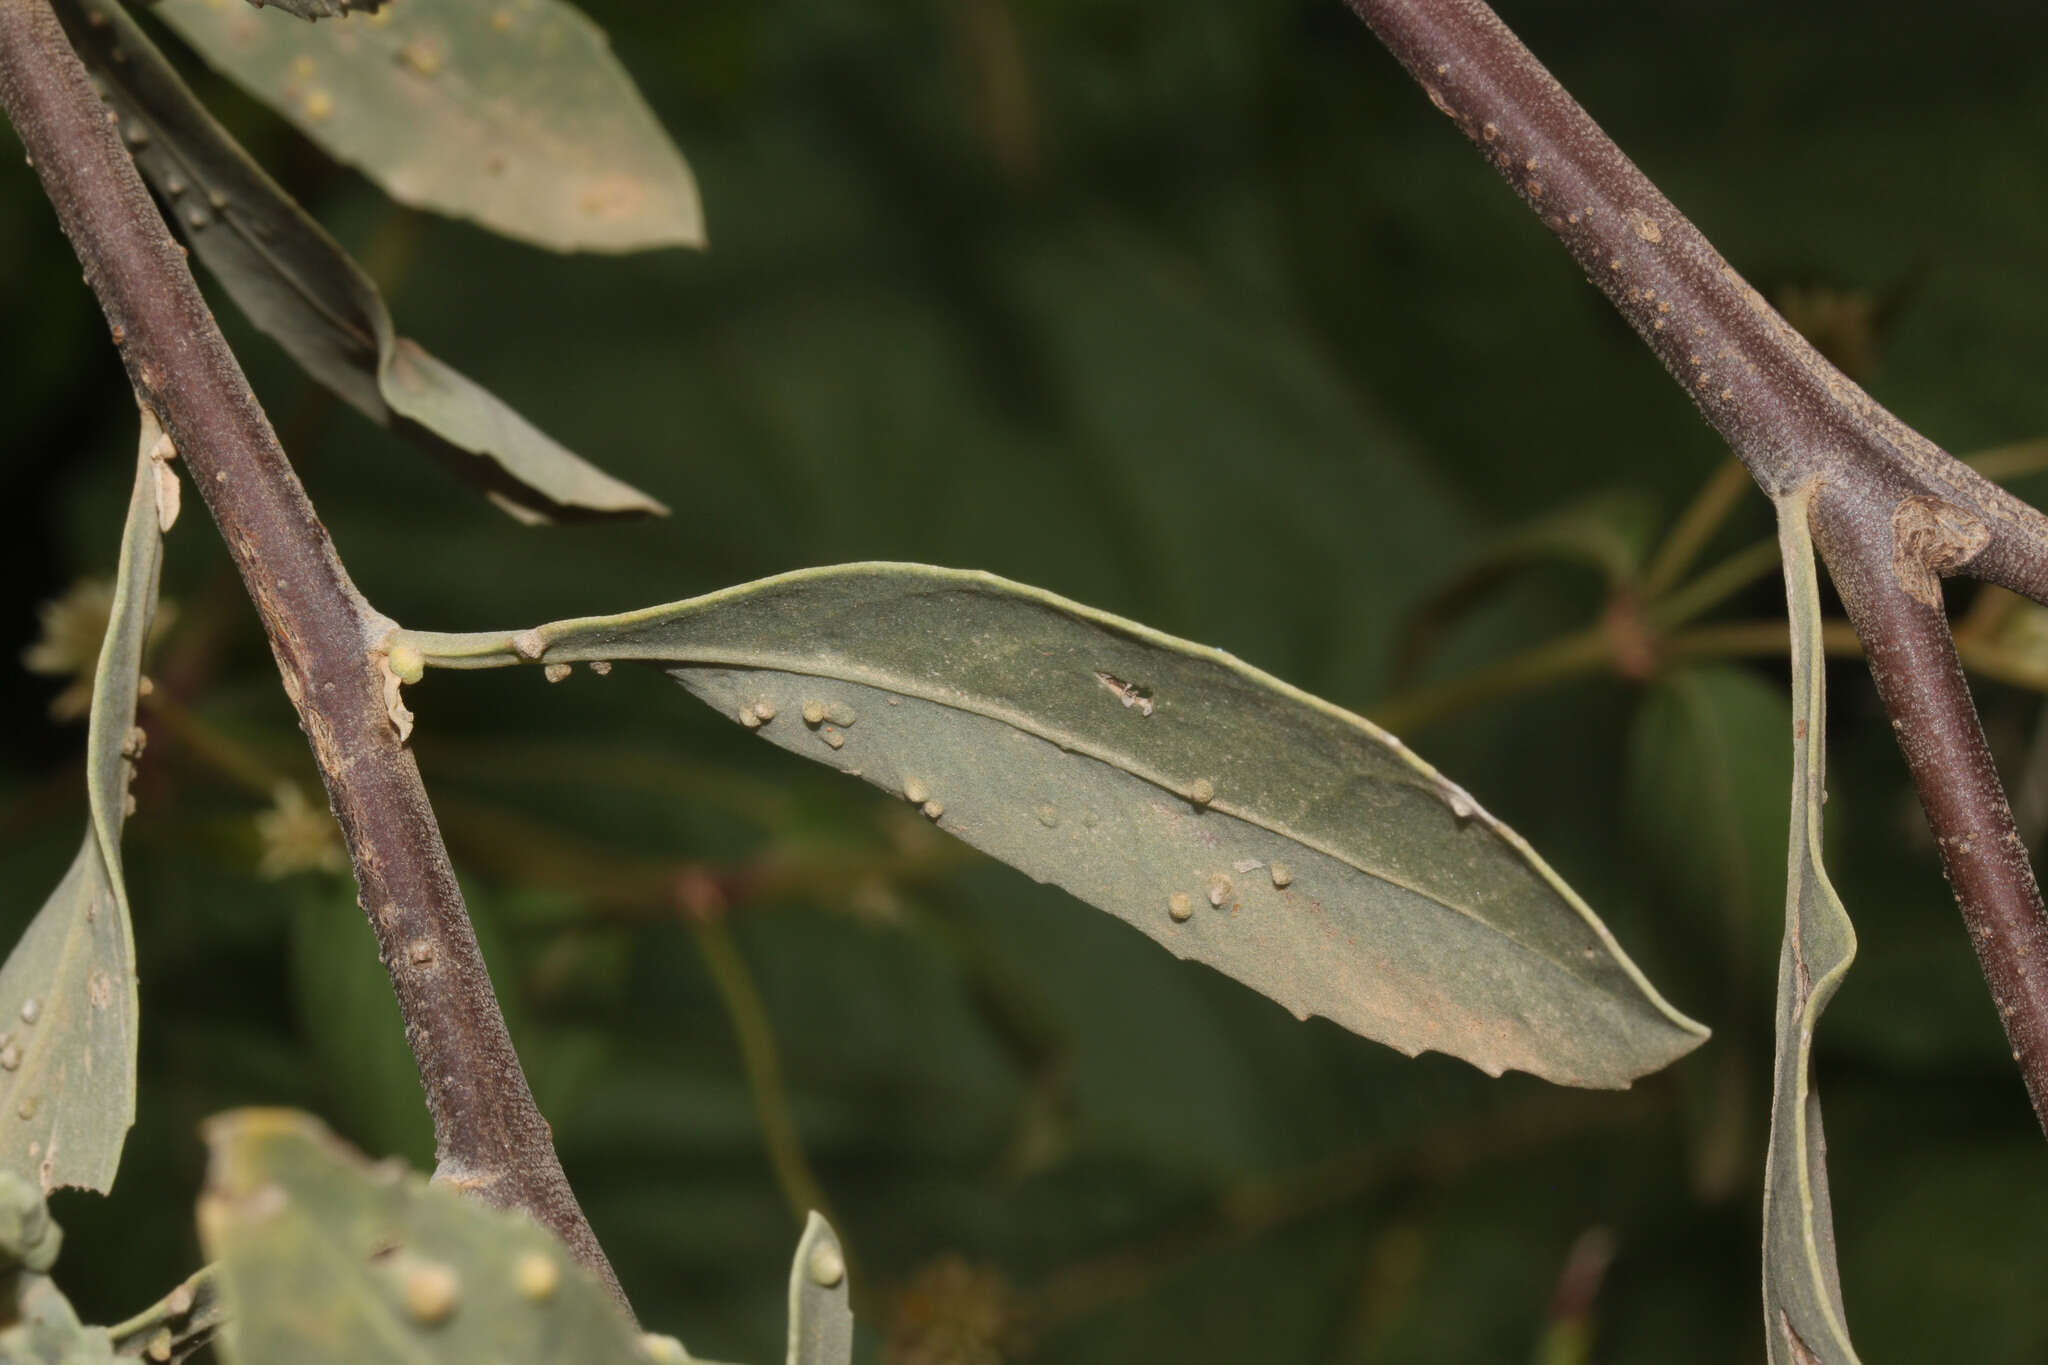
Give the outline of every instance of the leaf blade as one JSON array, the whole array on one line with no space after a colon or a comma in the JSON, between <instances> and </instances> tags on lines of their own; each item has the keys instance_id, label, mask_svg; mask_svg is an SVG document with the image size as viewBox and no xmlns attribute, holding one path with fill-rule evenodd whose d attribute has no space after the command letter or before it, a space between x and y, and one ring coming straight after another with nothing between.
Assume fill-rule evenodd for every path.
<instances>
[{"instance_id":1,"label":"leaf blade","mask_svg":"<svg viewBox=\"0 0 2048 1365\"><path fill-rule=\"evenodd\" d=\"M521 520L566 521L667 514L663 504L575 455L484 388L399 334L378 288L337 243L265 173L209 114L135 21L113 0L58 0L58 12L121 122L138 166L165 201L193 251L243 312L315 379L379 425L402 433Z\"/></svg>"},{"instance_id":2,"label":"leaf blade","mask_svg":"<svg viewBox=\"0 0 2048 1365\"><path fill-rule=\"evenodd\" d=\"M1570 1084L1619 1086L1694 1047L1705 1032L1665 1003L1594 915L1515 834L1390 735L1233 658L992 575L901 564L859 564L796 572L646 612L562 622L514 635L445 636L399 631L388 643L449 667L637 659L663 663L694 693L778 744L909 798L952 834L1125 920L1175 952L1223 970L1305 1017L1318 1013L1406 1052L1445 1050L1495 1074L1511 1067Z\"/></svg>"},{"instance_id":3,"label":"leaf blade","mask_svg":"<svg viewBox=\"0 0 2048 1365\"><path fill-rule=\"evenodd\" d=\"M252 11L194 0L161 0L156 9L209 63L284 116L338 160L358 168L399 202L475 221L496 233L558 251L628 251L704 244L702 213L694 178L596 25L564 0L441 0L436 5L396 5L372 21L350 18L311 27L270 23Z\"/></svg>"},{"instance_id":4,"label":"leaf blade","mask_svg":"<svg viewBox=\"0 0 2048 1365\"><path fill-rule=\"evenodd\" d=\"M199 1214L201 1242L218 1269L228 1320L219 1340L227 1361L432 1365L442 1362L648 1361L640 1338L593 1275L573 1263L555 1237L523 1214L497 1209L416 1175L363 1160L309 1116L278 1110L241 1110L211 1119L205 1127L210 1162Z\"/></svg>"},{"instance_id":5,"label":"leaf blade","mask_svg":"<svg viewBox=\"0 0 2048 1365\"><path fill-rule=\"evenodd\" d=\"M1813 1028L1855 956L1854 928L1822 865L1821 830L1824 783L1825 678L1820 599L1807 514L1814 487L1811 483L1777 500L1790 622L1795 744L1785 934L1779 970L1774 1094L1764 1196L1764 1303L1767 1346L1772 1365L1855 1365L1858 1359L1846 1329L1826 1172L1820 1108L1810 1071Z\"/></svg>"},{"instance_id":6,"label":"leaf blade","mask_svg":"<svg viewBox=\"0 0 2048 1365\"><path fill-rule=\"evenodd\" d=\"M851 1365L853 1344L853 1316L850 1305L850 1278L841 1244L830 1223L814 1210L809 1214L793 1260L788 1293L789 1315L787 1365Z\"/></svg>"},{"instance_id":7,"label":"leaf blade","mask_svg":"<svg viewBox=\"0 0 2048 1365\"><path fill-rule=\"evenodd\" d=\"M127 1131L134 1121L139 1013L132 927L119 846L140 732L133 729L144 648L156 604L161 555L158 459L162 434L152 414L143 409L135 482L126 519L109 618L96 669L87 740L88 827L78 856L0 968L0 1128L0 1167L36 1181L44 1192L66 1185L107 1192L112 1184Z\"/></svg>"}]
</instances>

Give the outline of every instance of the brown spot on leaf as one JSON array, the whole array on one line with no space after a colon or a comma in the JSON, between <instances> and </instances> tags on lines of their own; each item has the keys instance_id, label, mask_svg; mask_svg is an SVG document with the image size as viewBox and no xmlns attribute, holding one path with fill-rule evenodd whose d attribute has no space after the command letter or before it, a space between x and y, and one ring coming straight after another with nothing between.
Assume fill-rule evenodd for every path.
<instances>
[{"instance_id":1,"label":"brown spot on leaf","mask_svg":"<svg viewBox=\"0 0 2048 1365\"><path fill-rule=\"evenodd\" d=\"M1807 1346L1792 1325L1788 1314L1781 1308L1780 1313L1780 1327L1787 1349L1796 1365L1823 1365L1820 1357Z\"/></svg>"}]
</instances>

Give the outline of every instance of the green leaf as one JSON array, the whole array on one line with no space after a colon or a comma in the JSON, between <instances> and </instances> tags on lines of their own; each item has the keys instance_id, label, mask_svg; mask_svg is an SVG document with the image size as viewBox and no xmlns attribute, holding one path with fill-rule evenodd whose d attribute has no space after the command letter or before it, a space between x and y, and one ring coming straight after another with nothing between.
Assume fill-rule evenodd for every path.
<instances>
[{"instance_id":1,"label":"green leaf","mask_svg":"<svg viewBox=\"0 0 2048 1365\"><path fill-rule=\"evenodd\" d=\"M943 830L1136 926L1178 955L1203 961L1276 999L1303 1019L1315 1013L1409 1053L1444 1050L1495 1074L1512 1067L1572 1085L1621 1086L1691 1050L1706 1032L1662 1000L1586 905L1513 833L1399 742L1365 721L1217 652L987 574L900 564L859 564L803 571L628 615L561 622L513 635L393 634L391 667L403 677L424 663L476 668L539 660L559 680L573 663L636 659L664 664L689 691L777 744L908 798Z\"/></svg>"},{"instance_id":2,"label":"green leaf","mask_svg":"<svg viewBox=\"0 0 2048 1365\"><path fill-rule=\"evenodd\" d=\"M1785 935L1779 968L1774 1092L1764 1198L1764 1310L1771 1365L1851 1365L1858 1360L1846 1330L1829 1196L1820 1108L1810 1069L1813 1030L1856 953L1854 929L1822 866L1821 832L1824 797L1825 676L1820 599L1807 517L1814 484L1777 499L1779 530L1791 625L1794 757Z\"/></svg>"},{"instance_id":3,"label":"green leaf","mask_svg":"<svg viewBox=\"0 0 2048 1365\"><path fill-rule=\"evenodd\" d=\"M1787 857L1782 803L1791 773L1782 737L1791 730L1791 711L1784 693L1752 670L1707 664L1664 674L1645 694L1629 735L1629 810L1639 838L1656 861L1660 884L1696 912L1700 928L1719 927L1713 937L1726 949L1732 964L1746 969L1753 961L1748 950L1780 895ZM1766 946L1757 943L1758 963Z\"/></svg>"},{"instance_id":4,"label":"green leaf","mask_svg":"<svg viewBox=\"0 0 2048 1365\"><path fill-rule=\"evenodd\" d=\"M317 1065L326 1101L320 1108L338 1127L369 1149L424 1163L433 1156L433 1129L420 1098L419 1074L369 922L355 903L352 883L303 897L291 917L291 980L302 1031Z\"/></svg>"},{"instance_id":5,"label":"green leaf","mask_svg":"<svg viewBox=\"0 0 2048 1365\"><path fill-rule=\"evenodd\" d=\"M794 1258L789 1287L789 1320L788 1365L851 1365L853 1343L853 1316L850 1305L849 1275L843 1249L828 1221L815 1211L810 1213Z\"/></svg>"},{"instance_id":6,"label":"green leaf","mask_svg":"<svg viewBox=\"0 0 2048 1365\"><path fill-rule=\"evenodd\" d=\"M47 1273L55 1263L62 1241L61 1231L50 1217L43 1194L33 1183L12 1171L0 1170L0 1273L11 1274L19 1267L35 1273Z\"/></svg>"},{"instance_id":7,"label":"green leaf","mask_svg":"<svg viewBox=\"0 0 2048 1365\"><path fill-rule=\"evenodd\" d=\"M380 425L405 433L522 521L578 520L666 513L662 504L591 465L536 428L498 398L396 332L389 310L370 278L246 153L208 113L135 21L113 0L57 0L70 38L94 71L142 171L166 202L193 250L246 315L316 379Z\"/></svg>"},{"instance_id":8,"label":"green leaf","mask_svg":"<svg viewBox=\"0 0 2048 1365\"><path fill-rule=\"evenodd\" d=\"M133 767L144 737L133 725L144 649L157 599L162 527L176 514L176 480L165 464L170 446L147 409L142 412L138 464L120 550L114 594L96 671L87 740L88 829L77 858L0 968L0 1168L34 1179L44 1192L63 1186L110 1190L127 1130L134 1122L138 1009L133 938L119 848Z\"/></svg>"},{"instance_id":9,"label":"green leaf","mask_svg":"<svg viewBox=\"0 0 2048 1365\"><path fill-rule=\"evenodd\" d=\"M12 1171L0 1170L0 1361L8 1365L111 1365L113 1358L107 1331L82 1326L68 1301L48 1277L62 1242L61 1231L49 1216L43 1193L30 1181Z\"/></svg>"},{"instance_id":10,"label":"green leaf","mask_svg":"<svg viewBox=\"0 0 2048 1365\"><path fill-rule=\"evenodd\" d=\"M242 1110L215 1118L205 1126L211 1161L199 1208L200 1236L208 1256L217 1260L229 1320L220 1338L225 1360L260 1365L423 1365L428 1362L642 1362L656 1359L595 1277L572 1261L555 1237L523 1214L496 1209L386 1162L372 1166L307 1116L282 1110Z\"/></svg>"},{"instance_id":11,"label":"green leaf","mask_svg":"<svg viewBox=\"0 0 2048 1365\"><path fill-rule=\"evenodd\" d=\"M23 1274L16 1277L7 1325L0 1332L0 1360L9 1365L116 1365L106 1329L82 1326L67 1299L47 1276L37 1274Z\"/></svg>"},{"instance_id":12,"label":"green leaf","mask_svg":"<svg viewBox=\"0 0 2048 1365\"><path fill-rule=\"evenodd\" d=\"M627 251L704 243L697 188L687 167L594 23L563 0L442 0L393 6L386 13L315 26L284 25L221 0L163 0L155 10L215 67L282 114L336 158L357 167L399 202L473 220L501 234L555 250Z\"/></svg>"},{"instance_id":13,"label":"green leaf","mask_svg":"<svg viewBox=\"0 0 2048 1365\"><path fill-rule=\"evenodd\" d=\"M1470 558L1457 575L1422 601L1411 613L1397 657L1397 676L1412 676L1443 635L1519 572L1548 562L1581 565L1600 574L1610 594L1624 590L1638 575L1655 526L1654 501L1640 492L1607 492L1590 497L1508 530Z\"/></svg>"}]
</instances>

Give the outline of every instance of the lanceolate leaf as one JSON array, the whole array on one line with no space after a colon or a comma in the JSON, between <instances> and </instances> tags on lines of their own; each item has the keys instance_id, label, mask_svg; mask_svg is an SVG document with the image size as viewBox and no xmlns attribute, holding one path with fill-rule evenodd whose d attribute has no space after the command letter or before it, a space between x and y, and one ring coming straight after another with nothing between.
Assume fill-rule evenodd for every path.
<instances>
[{"instance_id":1,"label":"lanceolate leaf","mask_svg":"<svg viewBox=\"0 0 2048 1365\"><path fill-rule=\"evenodd\" d=\"M153 416L144 409L137 471L121 545L115 589L97 668L89 719L86 766L90 824L72 866L0 968L0 1167L36 1181L44 1191L66 1185L106 1191L112 1184L126 1132L134 1120L138 1009L132 931L122 875L120 844L133 768L144 738L133 725L143 652L156 602L161 552L160 503L173 477L161 466L169 451Z\"/></svg>"},{"instance_id":2,"label":"lanceolate leaf","mask_svg":"<svg viewBox=\"0 0 2048 1365\"><path fill-rule=\"evenodd\" d=\"M1780 540L1791 624L1794 760L1785 934L1779 969L1774 1097L1764 1199L1764 1303L1768 1349L1771 1365L1854 1365L1857 1359L1845 1325L1827 1180L1820 1107L1810 1071L1813 1028L1855 955L1854 929L1821 864L1825 705L1820 603L1807 518L1811 484L1778 501Z\"/></svg>"},{"instance_id":3,"label":"lanceolate leaf","mask_svg":"<svg viewBox=\"0 0 2048 1365\"><path fill-rule=\"evenodd\" d=\"M199 1209L200 1237L208 1256L217 1260L227 1315L219 1343L228 1362L307 1365L521 1365L573 1361L601 1365L643 1365L656 1359L595 1278L571 1260L557 1239L524 1215L487 1206L392 1164L367 1163L308 1116L279 1110L243 1110L214 1119L205 1127L211 1162Z\"/></svg>"},{"instance_id":4,"label":"lanceolate leaf","mask_svg":"<svg viewBox=\"0 0 2048 1365\"><path fill-rule=\"evenodd\" d=\"M696 187L688 168L592 22L562 0L407 0L370 19L356 17L311 27L288 24L220 0L162 0L156 11L217 68L284 115L331 154L360 169L400 202L472 219L497 232L555 250L629 251L654 247L702 245L703 229Z\"/></svg>"},{"instance_id":5,"label":"lanceolate leaf","mask_svg":"<svg viewBox=\"0 0 2048 1365\"><path fill-rule=\"evenodd\" d=\"M254 323L282 346L307 372L374 421L410 436L517 518L538 521L663 514L664 506L584 461L543 433L495 396L396 332L387 307L369 277L246 153L209 114L116 0L59 0L57 8L73 41L93 70L143 172L170 206L171 215L201 261ZM239 17L263 21L238 5Z\"/></svg>"},{"instance_id":6,"label":"lanceolate leaf","mask_svg":"<svg viewBox=\"0 0 2048 1365\"><path fill-rule=\"evenodd\" d=\"M559 622L515 635L393 635L391 667L406 677L423 662L470 668L540 660L561 678L572 662L649 661L665 666L692 693L781 746L858 776L916 804L942 829L1135 925L1178 955L1210 963L1306 1017L1317 1014L1405 1051L1444 1050L1494 1073L1511 1068L1582 1086L1622 1086L1697 1046L1705 1031L1664 1002L1583 902L1514 834L1390 735L1226 655L986 574L898 564L860 564L804 571L629 615Z\"/></svg>"}]
</instances>

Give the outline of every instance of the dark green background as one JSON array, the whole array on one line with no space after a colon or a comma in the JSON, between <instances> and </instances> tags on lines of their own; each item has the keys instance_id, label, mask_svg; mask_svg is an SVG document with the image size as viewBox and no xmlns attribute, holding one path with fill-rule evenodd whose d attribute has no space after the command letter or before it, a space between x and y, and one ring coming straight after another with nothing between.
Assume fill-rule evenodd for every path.
<instances>
[{"instance_id":1,"label":"dark green background","mask_svg":"<svg viewBox=\"0 0 2048 1365\"><path fill-rule=\"evenodd\" d=\"M402 330L502 393L571 446L675 507L665 523L525 530L311 387L230 312L223 320L354 574L379 608L419 628L493 628L672 599L806 564L887 557L991 569L1211 644L1359 710L1384 699L1403 620L1497 534L1596 493L1626 494L1646 536L1680 508L1721 457L1710 431L1564 256L1340 5L1102 0L589 4L699 174L713 249L620 259L555 257L401 210L210 76L200 90L385 285ZM1579 681L1465 712L1407 737L1543 850L1714 1042L1629 1096L1567 1095L1435 1057L1412 1061L1279 1009L1022 876L976 861L894 885L828 876L814 893L739 904L727 920L767 1003L803 1136L857 1259L871 1329L920 1270L958 1253L1046 1308L1030 1359L1067 1362L1533 1361L1574 1239L1606 1227L1618 1250L1593 1307L1596 1362L1760 1362L1756 1237L1788 771L1782 660ZM779 1359L783 1275L798 1226L771 1181L729 1022L690 932L657 902L632 926L595 916L532 829L618 865L683 867L887 850L898 806L756 745L652 674L546 686L525 674L440 676L414 692L418 737L518 1040L570 1174L644 1319L712 1358ZM2026 4L1559 3L1504 6L1536 51L1735 264L1768 290L1807 282L1896 298L1869 386L1904 418L1955 451L2047 434L2048 16ZM1870 1359L2020 1362L2048 1358L2048 1162L1865 676L1832 672L1830 859L1864 944L1819 1045L1850 1323ZM254 878L256 798L155 725L129 838L144 1012L142 1112L113 1198L61 1195L65 1286L100 1321L127 1315L192 1269L199 1118L238 1103L303 1105L368 1147L426 1158L430 1144L369 936L341 880ZM0 606L9 656L35 636L35 603L113 564L134 412L101 319L17 149L0 158L0 494L15 555ZM310 777L258 630L197 507L169 540L163 681L212 728ZM76 846L79 730L43 721L50 682L7 668L0 808L9 924L25 922ZM1584 570L1537 569L1452 630L1426 676L1443 679L1594 617L1602 590ZM1987 725L2015 768L2041 708L2033 695L1984 685ZM1716 543L1727 551L1769 531L1754 494ZM1727 609L1732 620L1781 612L1775 576Z\"/></svg>"}]
</instances>

